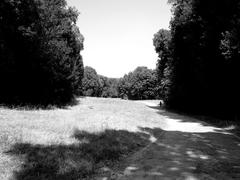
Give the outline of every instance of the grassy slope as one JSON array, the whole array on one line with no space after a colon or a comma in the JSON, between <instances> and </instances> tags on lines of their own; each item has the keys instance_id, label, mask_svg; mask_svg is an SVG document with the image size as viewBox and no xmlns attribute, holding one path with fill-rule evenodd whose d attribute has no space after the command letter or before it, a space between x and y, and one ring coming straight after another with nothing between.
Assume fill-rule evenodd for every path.
<instances>
[{"instance_id":1,"label":"grassy slope","mask_svg":"<svg viewBox=\"0 0 240 180\"><path fill-rule=\"evenodd\" d=\"M0 113L0 179L7 179L13 169L18 170L17 179L37 179L36 174L40 174L38 179L69 179L68 173L72 174L72 179L76 179L91 174L101 167L105 167L107 176L112 176L108 168L114 169L114 165L119 165L115 171L120 179L157 179L161 178L180 179L192 178L199 179L240 179L239 149L240 145L239 140L232 136L226 134L220 129L208 126L204 123L188 117L166 112L157 108L154 105L157 101L138 102L115 99L85 98L81 100L79 105L68 109L44 110L29 111L25 110L12 110L1 108ZM116 129L100 134L94 134L97 132L101 132L106 129ZM79 142L91 142L84 145L79 145ZM36 172L41 168L45 172ZM118 129L123 129L128 131L118 131ZM118 154L112 160L113 154ZM80 134L81 130L88 131ZM75 131L75 138L72 136ZM12 149L7 153L3 153L9 150ZM150 139L155 142L149 142Z\"/></svg>"},{"instance_id":2,"label":"grassy slope","mask_svg":"<svg viewBox=\"0 0 240 180\"><path fill-rule=\"evenodd\" d=\"M70 107L67 109L45 110L21 110L0 108L0 179L7 178L12 170L19 167L21 162L18 159L3 152L10 148L10 147L16 143L28 143L32 145L36 145L40 144L45 146L50 145L68 144L77 143L76 139L72 137L73 133L76 129L83 130L90 132L99 132L108 129L124 129L132 131L136 131L139 126L144 126L148 124L146 121L147 115L150 121L148 125L153 126L150 117L147 112L148 110L141 104L137 104L134 102L116 99L86 98L82 98L78 106Z\"/></svg>"}]
</instances>

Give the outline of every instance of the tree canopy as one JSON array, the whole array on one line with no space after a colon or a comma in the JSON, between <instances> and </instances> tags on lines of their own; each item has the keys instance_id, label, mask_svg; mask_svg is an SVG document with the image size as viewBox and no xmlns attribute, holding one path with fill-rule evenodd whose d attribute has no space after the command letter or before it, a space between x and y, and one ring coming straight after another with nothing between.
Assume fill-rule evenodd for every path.
<instances>
[{"instance_id":1,"label":"tree canopy","mask_svg":"<svg viewBox=\"0 0 240 180\"><path fill-rule=\"evenodd\" d=\"M86 96L100 97L101 95L101 84L99 76L96 71L96 70L91 67L87 66L84 69L84 77L82 81L83 89L83 95Z\"/></svg>"},{"instance_id":2,"label":"tree canopy","mask_svg":"<svg viewBox=\"0 0 240 180\"><path fill-rule=\"evenodd\" d=\"M87 66L86 66L84 70L84 76L82 84L83 86L83 94L84 96L101 97L105 97L114 98L119 97L118 92L118 79L116 78L110 78L97 74L96 70L94 68Z\"/></svg>"},{"instance_id":3,"label":"tree canopy","mask_svg":"<svg viewBox=\"0 0 240 180\"><path fill-rule=\"evenodd\" d=\"M98 76L100 76L101 88L101 97L108 97L115 98L119 97L118 89L118 85L119 79L117 78L110 78L100 75Z\"/></svg>"},{"instance_id":4,"label":"tree canopy","mask_svg":"<svg viewBox=\"0 0 240 180\"><path fill-rule=\"evenodd\" d=\"M119 90L119 95L121 98L128 99L154 99L158 97L158 92L157 94L158 88L156 72L146 67L138 67L132 72L130 72L122 78L120 79L118 88Z\"/></svg>"},{"instance_id":5,"label":"tree canopy","mask_svg":"<svg viewBox=\"0 0 240 180\"><path fill-rule=\"evenodd\" d=\"M225 118L235 118L239 116L239 111L236 104L239 100L239 72L240 38L237 32L240 28L240 2L236 0L231 1L223 0L219 1L215 0L211 1L195 0L186 1L178 0L171 0L173 16L170 25L170 31L164 30L160 30L154 37L154 43L155 49L159 56L158 64L157 68L158 76L161 82L161 86L165 102L168 107L184 111L207 114Z\"/></svg>"},{"instance_id":6,"label":"tree canopy","mask_svg":"<svg viewBox=\"0 0 240 180\"><path fill-rule=\"evenodd\" d=\"M0 1L0 80L1 84L0 93L0 102L9 103L35 103L33 104L64 103L70 101L74 95L80 94L81 86L81 81L83 74L83 64L80 52L83 48L83 37L76 25L76 21L79 13L72 7L67 7L66 0L53 0L49 1L45 0L15 0L11 1L7 0Z\"/></svg>"}]
</instances>

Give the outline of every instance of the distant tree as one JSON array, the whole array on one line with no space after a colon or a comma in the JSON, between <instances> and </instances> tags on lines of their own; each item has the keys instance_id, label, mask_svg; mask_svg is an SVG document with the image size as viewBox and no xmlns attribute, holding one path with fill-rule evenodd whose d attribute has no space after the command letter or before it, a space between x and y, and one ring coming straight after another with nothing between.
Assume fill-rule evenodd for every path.
<instances>
[{"instance_id":1,"label":"distant tree","mask_svg":"<svg viewBox=\"0 0 240 180\"><path fill-rule=\"evenodd\" d=\"M108 90L110 86L110 84L108 79L109 78L101 75L99 75L100 82L101 86L101 97L108 97L109 93L108 95Z\"/></svg>"},{"instance_id":2,"label":"distant tree","mask_svg":"<svg viewBox=\"0 0 240 180\"><path fill-rule=\"evenodd\" d=\"M132 73L131 72L127 74L126 74L121 78L120 79L118 85L118 87L119 97L123 99L129 99L131 95L130 94L130 90L131 86L130 79Z\"/></svg>"},{"instance_id":3,"label":"distant tree","mask_svg":"<svg viewBox=\"0 0 240 180\"><path fill-rule=\"evenodd\" d=\"M119 95L121 98L128 99L155 99L157 96L157 81L156 72L146 67L137 67L134 71L129 73L122 78L120 79L118 87L119 91Z\"/></svg>"},{"instance_id":4,"label":"distant tree","mask_svg":"<svg viewBox=\"0 0 240 180\"><path fill-rule=\"evenodd\" d=\"M38 104L59 103L59 104L68 102L76 95L80 93L81 87L81 81L83 74L83 64L80 52L83 48L83 37L76 26L76 21L79 13L73 8L66 6L66 0L43 1L39 0L2 0L0 3L0 80L1 84L0 93L0 102L11 103L31 103Z\"/></svg>"},{"instance_id":5,"label":"distant tree","mask_svg":"<svg viewBox=\"0 0 240 180\"><path fill-rule=\"evenodd\" d=\"M100 79L95 69L91 68L93 67L86 66L84 70L84 77L82 81L83 91L83 95L87 96L100 97L102 92L101 86L102 86Z\"/></svg>"},{"instance_id":6,"label":"distant tree","mask_svg":"<svg viewBox=\"0 0 240 180\"><path fill-rule=\"evenodd\" d=\"M101 92L101 94L102 92L101 97L108 97L115 98L119 96L118 91L118 79L116 78L110 78L103 76L99 75L101 83L101 90L102 88Z\"/></svg>"},{"instance_id":7,"label":"distant tree","mask_svg":"<svg viewBox=\"0 0 240 180\"><path fill-rule=\"evenodd\" d=\"M110 97L115 98L119 97L118 86L119 78L109 78L110 89L109 90Z\"/></svg>"}]
</instances>

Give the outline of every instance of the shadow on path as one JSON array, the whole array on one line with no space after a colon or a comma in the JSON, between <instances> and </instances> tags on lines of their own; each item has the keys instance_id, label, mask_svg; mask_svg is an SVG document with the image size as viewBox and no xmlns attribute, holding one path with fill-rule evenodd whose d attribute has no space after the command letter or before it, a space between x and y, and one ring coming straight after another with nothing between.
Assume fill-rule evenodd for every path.
<instances>
[{"instance_id":1,"label":"shadow on path","mask_svg":"<svg viewBox=\"0 0 240 180\"><path fill-rule=\"evenodd\" d=\"M97 134L90 133L83 131L75 131L74 136L80 143L69 145L36 145L20 143L15 144L7 153L9 155L19 157L22 161L21 168L15 172L12 179L19 180L68 180L91 179L95 179L96 176L101 177L108 177L112 176L113 168L128 155L133 153L146 146L149 144L149 135L140 132L134 133L122 130L107 130Z\"/></svg>"},{"instance_id":2,"label":"shadow on path","mask_svg":"<svg viewBox=\"0 0 240 180\"><path fill-rule=\"evenodd\" d=\"M156 138L155 142L138 152L128 159L126 166L128 166L125 170L126 172L124 177L119 179L123 180L127 179L132 180L138 180L145 179L149 180L154 179L167 179L190 180L223 180L240 179L240 142L237 137L220 128L213 127L206 123L193 118L165 111L157 106L148 106L161 116L167 125L165 129L155 128L149 128L139 127L140 131L147 132Z\"/></svg>"},{"instance_id":3,"label":"shadow on path","mask_svg":"<svg viewBox=\"0 0 240 180\"><path fill-rule=\"evenodd\" d=\"M155 179L202 180L223 180L240 179L240 144L239 139L218 128L212 127L195 119L172 113L160 109L156 109L156 113L160 114L167 125L166 129L143 127L138 127L139 132L131 132L123 130L109 130L96 134L83 131L75 131L74 136L79 142L71 145L37 145L22 143L16 143L6 154L22 159L22 164L19 170L14 172L13 179L18 180L68 180L91 179L102 179L139 180L143 179L150 180Z\"/></svg>"},{"instance_id":4,"label":"shadow on path","mask_svg":"<svg viewBox=\"0 0 240 180\"><path fill-rule=\"evenodd\" d=\"M157 140L146 148L136 153L135 155L128 159L128 167L131 167L132 171L129 171L127 176L120 178L123 179L139 179L176 179L183 180L214 179L218 180L233 179L240 179L240 159L239 155L240 151L240 142L235 138L230 135L214 133L186 133L175 131L164 131L160 129L140 128L144 131L151 133Z\"/></svg>"}]
</instances>

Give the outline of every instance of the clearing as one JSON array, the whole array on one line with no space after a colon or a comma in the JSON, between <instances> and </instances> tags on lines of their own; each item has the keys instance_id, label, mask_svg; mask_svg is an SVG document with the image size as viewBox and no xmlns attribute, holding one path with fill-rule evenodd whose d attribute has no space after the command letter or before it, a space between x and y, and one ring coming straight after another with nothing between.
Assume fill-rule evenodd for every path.
<instances>
[{"instance_id":1,"label":"clearing","mask_svg":"<svg viewBox=\"0 0 240 180\"><path fill-rule=\"evenodd\" d=\"M65 146L73 148L71 145L79 143L77 139L73 137L73 133L80 129L90 133L102 132L107 129L120 130L125 130L136 134L140 133L144 138L149 140L147 145L143 147L140 144L137 151L131 153L120 161L117 168L105 167L104 171L108 172L93 178L106 180L111 178L120 180L133 179L139 180L144 179L150 180L155 179L161 179L166 180L170 179L189 180L207 179L211 180L228 179L240 179L240 142L238 137L232 134L225 129L217 128L190 117L168 112L159 108L157 100L145 101L129 101L117 99L93 98L88 97L79 99L79 105L64 109L44 110L23 110L0 108L0 180L15 179L54 179L53 177L41 176L41 173L46 174L46 172L38 172L38 176L35 174L29 177L29 172L35 172L25 168L23 173L22 168L26 166L32 168L37 165L29 164L37 161L30 159L26 160L26 156L36 157L32 155L38 151L42 158L48 153L56 146ZM24 145L26 151L14 155L8 152L16 143ZM127 134L130 139L135 136ZM34 146L34 152L29 146ZM45 149L40 151L42 145ZM66 169L57 172L68 171ZM29 154L28 150L32 152Z\"/></svg>"}]
</instances>

